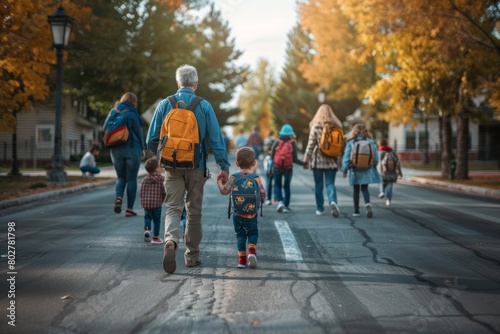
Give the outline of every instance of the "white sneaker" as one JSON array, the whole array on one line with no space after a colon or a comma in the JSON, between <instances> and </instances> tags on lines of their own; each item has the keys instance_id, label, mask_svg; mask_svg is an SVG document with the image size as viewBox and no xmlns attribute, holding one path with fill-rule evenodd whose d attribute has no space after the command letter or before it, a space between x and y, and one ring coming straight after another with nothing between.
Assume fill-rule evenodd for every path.
<instances>
[{"instance_id":1,"label":"white sneaker","mask_svg":"<svg viewBox=\"0 0 500 334\"><path fill-rule=\"evenodd\" d=\"M333 200L331 203L330 201L330 206L332 210L331 213L333 216L334 217L339 217L339 209L337 205Z\"/></svg>"},{"instance_id":2,"label":"white sneaker","mask_svg":"<svg viewBox=\"0 0 500 334\"><path fill-rule=\"evenodd\" d=\"M365 205L366 211L366 215L368 218L372 218L373 216L372 207L370 203L368 203Z\"/></svg>"},{"instance_id":3,"label":"white sneaker","mask_svg":"<svg viewBox=\"0 0 500 334\"><path fill-rule=\"evenodd\" d=\"M385 197L385 193L384 192L380 192L378 196L378 198L384 198Z\"/></svg>"},{"instance_id":4,"label":"white sneaker","mask_svg":"<svg viewBox=\"0 0 500 334\"><path fill-rule=\"evenodd\" d=\"M315 214L318 216L320 216L324 214L324 212L317 210L316 209Z\"/></svg>"},{"instance_id":5,"label":"white sneaker","mask_svg":"<svg viewBox=\"0 0 500 334\"><path fill-rule=\"evenodd\" d=\"M144 233L144 242L151 242L151 234L149 230L145 230Z\"/></svg>"},{"instance_id":6,"label":"white sneaker","mask_svg":"<svg viewBox=\"0 0 500 334\"><path fill-rule=\"evenodd\" d=\"M389 199L387 199L385 204L387 205L385 206L390 206L391 202Z\"/></svg>"},{"instance_id":7,"label":"white sneaker","mask_svg":"<svg viewBox=\"0 0 500 334\"><path fill-rule=\"evenodd\" d=\"M361 215L357 212L355 212L351 215L354 217L358 217Z\"/></svg>"},{"instance_id":8,"label":"white sneaker","mask_svg":"<svg viewBox=\"0 0 500 334\"><path fill-rule=\"evenodd\" d=\"M264 205L270 205L273 203L269 200L265 200Z\"/></svg>"},{"instance_id":9,"label":"white sneaker","mask_svg":"<svg viewBox=\"0 0 500 334\"><path fill-rule=\"evenodd\" d=\"M282 213L285 207L284 203L281 200L278 204L276 211L280 213Z\"/></svg>"},{"instance_id":10,"label":"white sneaker","mask_svg":"<svg viewBox=\"0 0 500 334\"><path fill-rule=\"evenodd\" d=\"M289 208L289 207L285 207L283 210L284 213L288 213L293 211Z\"/></svg>"}]
</instances>

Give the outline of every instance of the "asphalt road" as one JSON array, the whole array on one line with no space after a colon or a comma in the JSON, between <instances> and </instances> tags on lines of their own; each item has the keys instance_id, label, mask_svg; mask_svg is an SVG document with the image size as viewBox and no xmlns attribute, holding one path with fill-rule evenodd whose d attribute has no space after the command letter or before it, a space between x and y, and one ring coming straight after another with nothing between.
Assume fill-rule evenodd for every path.
<instances>
[{"instance_id":1,"label":"asphalt road","mask_svg":"<svg viewBox=\"0 0 500 334\"><path fill-rule=\"evenodd\" d=\"M162 271L162 247L142 242L143 212L136 202L137 217L129 218L113 213L114 187L104 186L84 192L64 195L0 211L2 221L0 259L2 278L0 282L1 333L500 333L500 209L498 200L399 184L395 185L393 203L389 208L377 197L378 185L370 186L375 217L352 217L353 207L350 188L345 179L336 178L341 217L315 216L312 174L296 166L292 183L292 213L277 214L274 206L266 206L259 224L258 266L256 270L237 268L236 242L232 225L226 214L228 198L219 195L214 179L208 181L205 189L201 267L185 269L183 262L184 243L179 245L177 273L169 275Z\"/></svg>"}]
</instances>

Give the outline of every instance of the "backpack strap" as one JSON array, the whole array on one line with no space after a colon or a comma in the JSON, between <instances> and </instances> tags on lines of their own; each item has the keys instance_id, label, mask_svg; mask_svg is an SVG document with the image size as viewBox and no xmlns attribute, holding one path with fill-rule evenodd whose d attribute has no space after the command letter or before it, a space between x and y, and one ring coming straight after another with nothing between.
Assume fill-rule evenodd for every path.
<instances>
[{"instance_id":1,"label":"backpack strap","mask_svg":"<svg viewBox=\"0 0 500 334\"><path fill-rule=\"evenodd\" d=\"M195 96L194 98L187 107L186 109L193 111L194 111L197 106L197 105L204 99L198 96Z\"/></svg>"},{"instance_id":2,"label":"backpack strap","mask_svg":"<svg viewBox=\"0 0 500 334\"><path fill-rule=\"evenodd\" d=\"M176 99L175 95L170 95L172 96L168 96L167 98L171 105L172 110L173 109L176 108L177 103L177 99Z\"/></svg>"}]
</instances>

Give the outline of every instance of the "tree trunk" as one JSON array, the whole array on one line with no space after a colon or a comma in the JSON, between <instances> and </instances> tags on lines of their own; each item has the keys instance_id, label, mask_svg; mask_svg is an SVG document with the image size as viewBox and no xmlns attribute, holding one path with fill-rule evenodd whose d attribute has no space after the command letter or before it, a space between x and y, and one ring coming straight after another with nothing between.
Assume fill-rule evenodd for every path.
<instances>
[{"instance_id":1,"label":"tree trunk","mask_svg":"<svg viewBox=\"0 0 500 334\"><path fill-rule=\"evenodd\" d=\"M457 116L458 114L457 123L457 168L455 178L459 180L464 180L468 179L468 154L469 132L469 111L465 103L464 88L462 83L459 88L457 108Z\"/></svg>"},{"instance_id":2,"label":"tree trunk","mask_svg":"<svg viewBox=\"0 0 500 334\"><path fill-rule=\"evenodd\" d=\"M12 134L12 158L11 169L9 173L9 175L16 176L21 176L21 174L19 168L19 164L17 156L17 111L13 111L13 115L16 123L14 127L14 130Z\"/></svg>"},{"instance_id":3,"label":"tree trunk","mask_svg":"<svg viewBox=\"0 0 500 334\"><path fill-rule=\"evenodd\" d=\"M445 111L443 117L442 125L441 142L441 159L442 157L441 166L441 178L448 178L449 176L450 159L453 158L451 146L452 135L451 120L451 115L450 111Z\"/></svg>"}]
</instances>

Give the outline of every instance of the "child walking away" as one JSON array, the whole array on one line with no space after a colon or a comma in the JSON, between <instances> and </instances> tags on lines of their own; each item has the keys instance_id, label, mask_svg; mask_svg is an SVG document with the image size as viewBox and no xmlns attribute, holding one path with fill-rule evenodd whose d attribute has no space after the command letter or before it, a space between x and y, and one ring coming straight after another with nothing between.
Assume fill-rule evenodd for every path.
<instances>
[{"instance_id":1,"label":"child walking away","mask_svg":"<svg viewBox=\"0 0 500 334\"><path fill-rule=\"evenodd\" d=\"M256 174L252 173L252 169L256 163L255 154L252 148L248 147L242 147L236 151L236 164L240 169L238 173L233 173L224 185L220 179L217 182L220 192L224 195L231 194L228 212L228 217L233 213L233 223L236 234L238 253L238 268L246 268L247 264L247 241L248 243L248 268L256 269L257 264L256 249L258 238L258 222L257 215L262 203L266 197L266 194L260 177Z\"/></svg>"},{"instance_id":2,"label":"child walking away","mask_svg":"<svg viewBox=\"0 0 500 334\"><path fill-rule=\"evenodd\" d=\"M346 136L346 145L342 161L342 174L345 179L349 170L349 182L353 189L354 212L352 216L356 217L360 215L359 206L359 193L361 189L364 199L367 217L371 218L373 215L372 207L370 203L370 196L368 190L368 184L381 182L381 178L376 168L378 161L378 152L376 144L372 139L372 135L369 133L364 124L358 122Z\"/></svg>"},{"instance_id":3,"label":"child walking away","mask_svg":"<svg viewBox=\"0 0 500 334\"><path fill-rule=\"evenodd\" d=\"M398 156L388 144L387 139L381 137L378 142L379 143L380 165L380 173L382 178L382 182L379 196L377 197L382 198L387 197L386 202L386 206L389 206L391 204L393 192L393 184L397 182L398 177L402 178L402 172L400 162Z\"/></svg>"},{"instance_id":4,"label":"child walking away","mask_svg":"<svg viewBox=\"0 0 500 334\"><path fill-rule=\"evenodd\" d=\"M161 174L161 169L157 160L152 157L145 162L145 168L148 173L144 178L141 185L140 194L141 204L145 211L144 222L144 241L153 243L154 244L162 244L163 242L159 236L160 230L162 207L166 195L164 185L164 178ZM151 239L151 222L153 222L153 235Z\"/></svg>"},{"instance_id":5,"label":"child walking away","mask_svg":"<svg viewBox=\"0 0 500 334\"><path fill-rule=\"evenodd\" d=\"M273 143L271 155L274 162L274 174L273 176L275 185L274 186L275 197L278 202L277 211L281 213L284 212L292 212L289 207L291 196L291 190L290 186L293 173L293 163L301 165L307 168L308 164L298 159L298 153L297 145L294 139L295 134L291 125L285 123L282 127L279 133L279 138ZM284 198L283 195L283 189L284 191Z\"/></svg>"}]
</instances>

